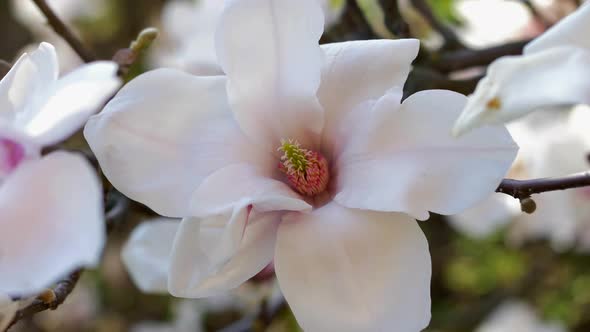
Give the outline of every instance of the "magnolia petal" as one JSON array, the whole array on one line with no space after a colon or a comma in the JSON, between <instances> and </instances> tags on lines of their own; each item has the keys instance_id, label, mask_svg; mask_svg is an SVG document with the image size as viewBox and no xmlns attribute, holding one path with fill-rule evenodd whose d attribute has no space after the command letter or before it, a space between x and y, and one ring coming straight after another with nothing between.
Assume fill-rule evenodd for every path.
<instances>
[{"instance_id":1,"label":"magnolia petal","mask_svg":"<svg viewBox=\"0 0 590 332\"><path fill-rule=\"evenodd\" d=\"M259 169L247 164L236 164L224 168L210 175L195 192L191 200L191 216L203 217L213 214L218 214L228 210L237 204L252 205L255 211L262 212L281 210L299 211L312 209L310 205L284 183L265 176Z\"/></svg>"},{"instance_id":2,"label":"magnolia petal","mask_svg":"<svg viewBox=\"0 0 590 332\"><path fill-rule=\"evenodd\" d=\"M430 319L430 289L431 267L427 241L415 220L404 214L375 212L344 208L335 203L331 203L310 213L297 213L286 215L278 230L275 264L278 281L283 292L301 327L306 331L384 331L417 332L426 327Z\"/></svg>"},{"instance_id":3,"label":"magnolia petal","mask_svg":"<svg viewBox=\"0 0 590 332\"><path fill-rule=\"evenodd\" d=\"M250 216L250 209L246 206L237 206L229 215L225 213L202 219L188 218L183 220L176 237L174 245L168 286L171 294L181 297L197 298L217 295L237 287L255 275L271 262L273 257L276 238L276 231L280 215L276 213L266 213Z\"/></svg>"},{"instance_id":4,"label":"magnolia petal","mask_svg":"<svg viewBox=\"0 0 590 332\"><path fill-rule=\"evenodd\" d=\"M0 227L3 231L0 236L0 291L12 294L30 294L41 290L76 268L96 265L99 261L105 238L101 188L92 168L84 158L74 154L62 152L54 152L41 159L23 163L5 180L0 188Z\"/></svg>"},{"instance_id":5,"label":"magnolia petal","mask_svg":"<svg viewBox=\"0 0 590 332\"><path fill-rule=\"evenodd\" d=\"M323 127L323 112L317 100L316 94L320 83L320 74L322 54L318 42L323 30L323 16L321 8L317 0L249 0L237 1L228 1L217 30L216 45L218 59L228 78L228 94L236 119L246 134L258 143L274 151L279 146L281 138L295 139L305 146L313 148Z\"/></svg>"},{"instance_id":6,"label":"magnolia petal","mask_svg":"<svg viewBox=\"0 0 590 332\"><path fill-rule=\"evenodd\" d=\"M457 139L452 137L450 132L454 121L465 104L466 98L458 93L444 90L427 90L411 95L400 107L398 95L387 95L379 100L371 112L348 127L351 138L336 163L337 182L336 201L347 207L383 211L407 212L419 220L427 219L430 211L442 214L456 214L484 199L496 189L516 156L517 148L505 127L486 127Z\"/></svg>"},{"instance_id":7,"label":"magnolia petal","mask_svg":"<svg viewBox=\"0 0 590 332\"><path fill-rule=\"evenodd\" d=\"M51 87L57 79L59 70L56 52L54 47L48 43L41 43L37 49L29 54L25 53L19 59L12 67L8 74L0 81L0 115L12 119L16 116L17 112L22 112L26 110L28 105L33 104L41 98L46 90Z\"/></svg>"},{"instance_id":8,"label":"magnolia petal","mask_svg":"<svg viewBox=\"0 0 590 332\"><path fill-rule=\"evenodd\" d=\"M335 143L339 141L336 131L347 114L361 103L373 99L378 99L388 91L398 91L401 99L403 87L411 68L411 64L418 52L420 42L416 39L404 39L400 40L379 40L355 41L322 45L326 60L323 70L321 83L318 93L319 100L325 111L325 125L322 137L323 150L332 151Z\"/></svg>"},{"instance_id":9,"label":"magnolia petal","mask_svg":"<svg viewBox=\"0 0 590 332\"><path fill-rule=\"evenodd\" d=\"M45 145L54 144L64 139L81 129L91 115L100 110L108 98L112 96L120 85L121 81L116 75L118 66L113 62L107 61L101 61L85 65L58 80L51 88L46 91L43 100L30 106L27 111L17 116L17 125L22 128L24 132L34 139L38 144Z\"/></svg>"},{"instance_id":10,"label":"magnolia petal","mask_svg":"<svg viewBox=\"0 0 590 332\"><path fill-rule=\"evenodd\" d=\"M0 293L0 331L4 331L7 329L11 322L19 307L18 301L14 301L8 296L4 294Z\"/></svg>"},{"instance_id":11,"label":"magnolia petal","mask_svg":"<svg viewBox=\"0 0 590 332\"><path fill-rule=\"evenodd\" d=\"M145 222L136 227L122 250L122 260L135 284L142 292L149 293L167 293L167 286L170 257L174 239L180 224L178 220L163 218L159 218L154 220Z\"/></svg>"},{"instance_id":12,"label":"magnolia petal","mask_svg":"<svg viewBox=\"0 0 590 332\"><path fill-rule=\"evenodd\" d=\"M190 198L204 178L219 168L238 162L248 162L258 165L274 166L270 154L262 154L245 138L232 118L225 92L225 79L221 77L199 77L168 69L160 69L143 74L126 85L107 105L102 113L91 118L85 128L85 136L98 159L105 174L114 186L127 196L147 205L163 216L182 217L188 215Z\"/></svg>"},{"instance_id":13,"label":"magnolia petal","mask_svg":"<svg viewBox=\"0 0 590 332\"><path fill-rule=\"evenodd\" d=\"M584 36L590 31L590 6L584 4L576 11L560 21L533 41L527 44L524 50L524 54L529 54L544 51L554 47L569 46L584 48L590 52L590 40Z\"/></svg>"},{"instance_id":14,"label":"magnolia petal","mask_svg":"<svg viewBox=\"0 0 590 332\"><path fill-rule=\"evenodd\" d=\"M460 135L480 125L504 123L537 110L552 108L569 107L575 104L584 103L590 103L590 51L579 48L567 47L560 47L524 56L504 57L489 65L486 77L480 81L453 129L454 135Z\"/></svg>"}]
</instances>

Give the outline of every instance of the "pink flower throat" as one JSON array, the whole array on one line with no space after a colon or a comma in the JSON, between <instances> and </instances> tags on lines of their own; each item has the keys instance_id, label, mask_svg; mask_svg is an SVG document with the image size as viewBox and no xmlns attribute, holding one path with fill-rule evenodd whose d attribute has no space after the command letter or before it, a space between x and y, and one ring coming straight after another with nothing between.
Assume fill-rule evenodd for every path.
<instances>
[{"instance_id":1,"label":"pink flower throat","mask_svg":"<svg viewBox=\"0 0 590 332\"><path fill-rule=\"evenodd\" d=\"M327 160L320 153L300 147L298 142L291 140L282 140L279 150L283 152L279 165L279 169L286 175L288 183L294 190L303 195L313 197L325 191L328 185L330 177L329 170L329 166Z\"/></svg>"}]
</instances>

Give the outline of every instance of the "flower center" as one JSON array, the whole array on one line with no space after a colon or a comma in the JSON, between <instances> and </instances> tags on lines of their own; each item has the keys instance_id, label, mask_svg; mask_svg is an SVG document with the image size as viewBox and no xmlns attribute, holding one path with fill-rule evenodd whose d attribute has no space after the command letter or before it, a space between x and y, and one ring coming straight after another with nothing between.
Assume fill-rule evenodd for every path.
<instances>
[{"instance_id":1,"label":"flower center","mask_svg":"<svg viewBox=\"0 0 590 332\"><path fill-rule=\"evenodd\" d=\"M24 147L20 144L12 140L4 138L0 138L0 178L7 175L18 166L19 163L24 159L25 155L25 151Z\"/></svg>"},{"instance_id":2,"label":"flower center","mask_svg":"<svg viewBox=\"0 0 590 332\"><path fill-rule=\"evenodd\" d=\"M279 165L279 169L286 175L289 185L295 190L301 194L307 196L315 196L323 192L327 187L330 178L328 162L320 153L302 148L297 141L289 140L281 140L281 146L278 150L284 152Z\"/></svg>"}]
</instances>

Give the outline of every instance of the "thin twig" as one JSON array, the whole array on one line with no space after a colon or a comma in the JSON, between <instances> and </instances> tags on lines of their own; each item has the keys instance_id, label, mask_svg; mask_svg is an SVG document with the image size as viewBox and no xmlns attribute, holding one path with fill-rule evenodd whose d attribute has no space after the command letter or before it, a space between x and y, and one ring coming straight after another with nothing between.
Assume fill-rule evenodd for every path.
<instances>
[{"instance_id":1,"label":"thin twig","mask_svg":"<svg viewBox=\"0 0 590 332\"><path fill-rule=\"evenodd\" d=\"M506 194L518 199L524 199L530 197L531 195L545 192L570 189L590 186L590 172L585 172L583 173L575 174L559 178L544 178L528 180L524 180L504 179L496 190L497 192Z\"/></svg>"},{"instance_id":2,"label":"thin twig","mask_svg":"<svg viewBox=\"0 0 590 332\"><path fill-rule=\"evenodd\" d=\"M430 65L439 71L445 73L477 66L484 66L488 65L495 60L503 56L512 55L521 55L524 47L531 40L524 40L478 50L470 49L444 53L438 56L431 61Z\"/></svg>"},{"instance_id":3,"label":"thin twig","mask_svg":"<svg viewBox=\"0 0 590 332\"><path fill-rule=\"evenodd\" d=\"M441 34L445 41L444 47L447 49L461 49L465 47L460 40L453 30L440 21L425 0L411 0L412 4L415 8L426 20L433 29L437 31Z\"/></svg>"},{"instance_id":4,"label":"thin twig","mask_svg":"<svg viewBox=\"0 0 590 332\"><path fill-rule=\"evenodd\" d=\"M79 269L70 274L69 276L58 282L54 288L47 291L51 295L49 299L42 296L37 297L31 304L17 311L17 312L8 326L7 330L19 321L26 318L43 311L57 309L66 299L74 289L83 270Z\"/></svg>"},{"instance_id":5,"label":"thin twig","mask_svg":"<svg viewBox=\"0 0 590 332\"><path fill-rule=\"evenodd\" d=\"M74 50L80 57L85 63L91 62L96 60L95 55L90 52L76 36L54 12L46 2L45 0L32 0L44 15L48 21L49 24L57 34L61 36Z\"/></svg>"}]
</instances>

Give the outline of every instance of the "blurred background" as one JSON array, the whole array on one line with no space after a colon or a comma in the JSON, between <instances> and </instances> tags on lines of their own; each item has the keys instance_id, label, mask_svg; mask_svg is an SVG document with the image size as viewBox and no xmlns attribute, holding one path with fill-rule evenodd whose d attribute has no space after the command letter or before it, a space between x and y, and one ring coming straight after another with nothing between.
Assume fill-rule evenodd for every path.
<instances>
[{"instance_id":1,"label":"blurred background","mask_svg":"<svg viewBox=\"0 0 590 332\"><path fill-rule=\"evenodd\" d=\"M522 214L518 200L498 195L460 216L450 217L435 216L420 224L428 238L433 262L432 297L432 321L427 331L449 332L556 331L588 332L590 326L590 192L576 189L569 193L550 194L537 200L538 210L529 216ZM282 299L271 272L256 278L227 296L198 300L185 300L163 295L145 295L137 289L122 263L121 250L136 226L157 216L141 205L127 201L106 183L107 205L121 208L114 219L102 265L98 270L84 272L74 291L57 310L43 312L20 322L10 331L227 331L299 331L296 322ZM326 28L322 43L359 39L416 37L421 39L423 47L406 87L406 95L423 89L444 88L467 94L472 92L488 61L475 61L474 65L454 67L452 62L460 52L512 46L513 52L579 6L580 0L431 0L427 1L397 0L325 0ZM131 68L127 80L153 67L172 66L197 74L215 74L219 69L215 65L211 34L214 30L220 0L47 0L49 4L100 59L111 59L118 49L126 48L142 29L153 25L160 30L160 36ZM588 169L586 133L577 116L578 109L566 115L541 114L514 125L511 131L521 146L521 155L510 174L516 178L561 175ZM56 46L63 74L82 62L63 40L53 32L30 0L0 0L0 58L10 63L43 40ZM67 142L68 147L88 150L79 134ZM556 149L568 155L556 158Z\"/></svg>"}]
</instances>

